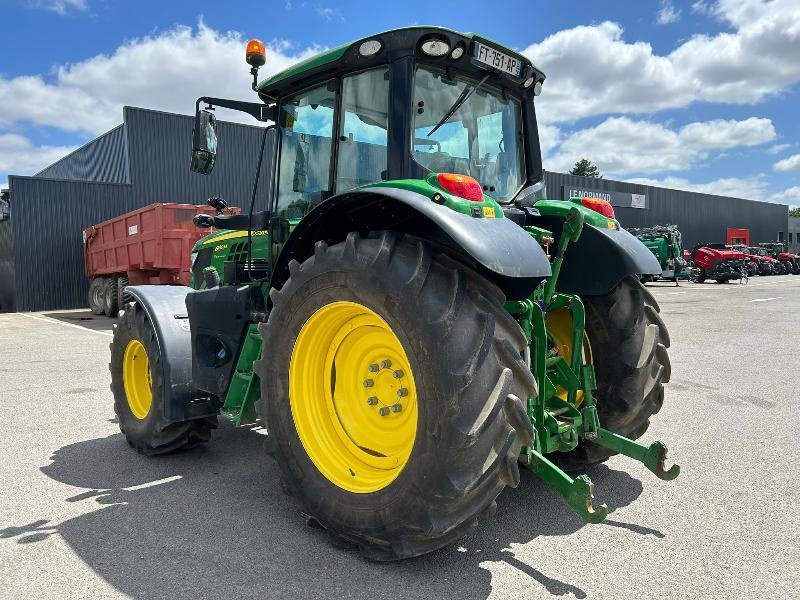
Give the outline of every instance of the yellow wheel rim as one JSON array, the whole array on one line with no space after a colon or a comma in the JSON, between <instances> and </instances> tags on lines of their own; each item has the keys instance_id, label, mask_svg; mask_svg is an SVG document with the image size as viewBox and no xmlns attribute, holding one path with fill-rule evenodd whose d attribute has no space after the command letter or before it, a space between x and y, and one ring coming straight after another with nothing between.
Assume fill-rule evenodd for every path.
<instances>
[{"instance_id":1,"label":"yellow wheel rim","mask_svg":"<svg viewBox=\"0 0 800 600\"><path fill-rule=\"evenodd\" d=\"M152 383L149 365L149 359L145 348L140 341L134 339L129 342L125 349L123 359L123 382L128 405L132 414L139 419L144 419L149 413L152 403Z\"/></svg>"},{"instance_id":2,"label":"yellow wheel rim","mask_svg":"<svg viewBox=\"0 0 800 600\"><path fill-rule=\"evenodd\" d=\"M289 372L290 407L295 427L304 449L317 469L337 487L355 493L371 493L387 487L398 477L410 457L415 440L418 416L416 387L410 364L402 345L386 321L368 307L352 302L338 301L319 308L303 325L292 353Z\"/></svg>"},{"instance_id":3,"label":"yellow wheel rim","mask_svg":"<svg viewBox=\"0 0 800 600\"><path fill-rule=\"evenodd\" d=\"M573 349L573 329L571 312L567 309L560 309L546 314L547 333L553 348L567 363L571 364ZM582 351L582 356L585 364L593 364L591 346L587 335L584 331L584 339ZM556 395L566 403L568 394L567 390L560 386L556 386ZM583 391L579 390L576 395L576 404L581 405L583 398Z\"/></svg>"}]
</instances>

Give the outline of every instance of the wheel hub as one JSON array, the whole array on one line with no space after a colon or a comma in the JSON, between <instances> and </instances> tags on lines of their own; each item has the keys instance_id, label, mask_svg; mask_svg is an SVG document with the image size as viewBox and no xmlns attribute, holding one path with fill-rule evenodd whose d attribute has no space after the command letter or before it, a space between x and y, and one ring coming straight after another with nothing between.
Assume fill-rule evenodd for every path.
<instances>
[{"instance_id":1,"label":"wheel hub","mask_svg":"<svg viewBox=\"0 0 800 600\"><path fill-rule=\"evenodd\" d=\"M144 345L138 340L134 339L127 344L123 357L123 381L127 402L131 413L138 419L144 419L148 414L152 405L152 382L149 364L149 359Z\"/></svg>"},{"instance_id":2,"label":"wheel hub","mask_svg":"<svg viewBox=\"0 0 800 600\"><path fill-rule=\"evenodd\" d=\"M410 365L402 345L388 323L372 310L360 304L342 301L329 304L316 311L303 326L294 347L290 364L290 406L298 435L310 459L321 473L338 487L357 493L370 493L388 486L402 471L411 453L417 430L417 406L416 389Z\"/></svg>"}]
</instances>

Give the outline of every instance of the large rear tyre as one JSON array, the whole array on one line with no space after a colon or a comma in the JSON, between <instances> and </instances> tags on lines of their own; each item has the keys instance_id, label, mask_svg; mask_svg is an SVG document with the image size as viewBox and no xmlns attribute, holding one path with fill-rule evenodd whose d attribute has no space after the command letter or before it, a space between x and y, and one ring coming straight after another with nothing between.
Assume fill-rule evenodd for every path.
<instances>
[{"instance_id":1,"label":"large rear tyre","mask_svg":"<svg viewBox=\"0 0 800 600\"><path fill-rule=\"evenodd\" d=\"M92 313L99 316L105 314L105 280L102 278L92 278L89 287L88 296L89 306Z\"/></svg>"},{"instance_id":2,"label":"large rear tyre","mask_svg":"<svg viewBox=\"0 0 800 600\"><path fill-rule=\"evenodd\" d=\"M596 392L597 408L601 426L631 439L638 439L649 427L649 419L661 409L664 397L663 384L669 382L671 370L667 349L670 343L668 332L659 314L659 307L651 293L640 284L637 278L630 276L623 279L610 294L602 296L588 296L583 298L586 310L586 329L596 372L597 388ZM602 462L615 453L594 443L582 441L577 448L568 453L555 455L560 465L567 470L580 470L591 464Z\"/></svg>"},{"instance_id":3,"label":"large rear tyre","mask_svg":"<svg viewBox=\"0 0 800 600\"><path fill-rule=\"evenodd\" d=\"M211 430L217 426L216 417L205 418L163 425L163 390L169 383L165 378L164 367L153 327L145 312L135 302L127 305L114 327L114 336L110 346L111 354L111 388L114 398L114 409L118 419L120 429L131 446L148 455L163 454L190 447L209 440Z\"/></svg>"},{"instance_id":4,"label":"large rear tyre","mask_svg":"<svg viewBox=\"0 0 800 600\"><path fill-rule=\"evenodd\" d=\"M538 393L535 380L520 355L527 342L517 323L503 310L503 294L489 282L444 255L435 255L426 243L385 232L378 238L361 239L355 232L333 247L317 241L314 255L301 264L290 262L290 278L280 290L271 290L273 305L269 322L260 326L266 356L255 367L262 384L261 412L272 440L273 455L281 466L284 488L301 500L303 511L339 540L356 546L371 560L393 560L416 556L438 549L461 538L481 515L492 515L498 493L519 483L518 457L522 444L531 444L533 433L523 400Z\"/></svg>"}]
</instances>

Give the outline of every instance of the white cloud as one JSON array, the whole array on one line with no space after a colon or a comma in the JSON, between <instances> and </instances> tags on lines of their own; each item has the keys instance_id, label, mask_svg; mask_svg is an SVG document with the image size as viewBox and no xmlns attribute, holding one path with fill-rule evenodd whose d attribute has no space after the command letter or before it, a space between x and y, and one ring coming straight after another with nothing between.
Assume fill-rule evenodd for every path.
<instances>
[{"instance_id":1,"label":"white cloud","mask_svg":"<svg viewBox=\"0 0 800 600\"><path fill-rule=\"evenodd\" d=\"M791 144L777 144L767 149L766 153L774 155L782 152L791 147Z\"/></svg>"},{"instance_id":2,"label":"white cloud","mask_svg":"<svg viewBox=\"0 0 800 600\"><path fill-rule=\"evenodd\" d=\"M8 126L16 122L29 122L35 125L51 126L67 131L99 134L121 123L123 105L132 105L186 114L192 114L195 99L202 95L220 95L253 101L257 98L251 90L251 77L244 61L244 38L237 32L218 32L201 22L196 29L180 26L159 34L132 40L122 45L109 55L102 54L83 61L57 67L55 83L47 83L39 76L23 76L7 79L0 76L0 126ZM318 51L315 47L294 52L286 42L275 41L268 45L267 62L260 72L260 77L269 76ZM221 116L226 119L252 121L238 113L228 112Z\"/></svg>"},{"instance_id":3,"label":"white cloud","mask_svg":"<svg viewBox=\"0 0 800 600\"><path fill-rule=\"evenodd\" d=\"M0 173L8 173L22 175L31 175L58 160L73 151L76 147L54 146L36 146L26 137L16 134L0 134Z\"/></svg>"},{"instance_id":4,"label":"white cloud","mask_svg":"<svg viewBox=\"0 0 800 600\"><path fill-rule=\"evenodd\" d=\"M561 141L561 130L554 125L540 124L539 127L539 132L541 152L543 157L547 155L558 146Z\"/></svg>"},{"instance_id":5,"label":"white cloud","mask_svg":"<svg viewBox=\"0 0 800 600\"><path fill-rule=\"evenodd\" d=\"M688 169L708 157L710 152L738 147L754 146L773 140L776 135L772 122L768 119L754 117L740 121L732 120L717 120L691 123L675 131L657 123L635 120L625 117L611 117L595 127L572 132L561 144L557 153L545 161L545 167L549 170L560 171L567 170L579 159L585 157L596 163L603 173L621 175L633 173L653 173Z\"/></svg>"},{"instance_id":6,"label":"white cloud","mask_svg":"<svg viewBox=\"0 0 800 600\"><path fill-rule=\"evenodd\" d=\"M788 204L794 206L800 205L800 186L794 186L771 196L770 196L769 200L773 202Z\"/></svg>"},{"instance_id":7,"label":"white cloud","mask_svg":"<svg viewBox=\"0 0 800 600\"><path fill-rule=\"evenodd\" d=\"M649 43L639 41L631 43L624 40L622 27L618 23L608 22L560 31L527 48L523 53L549 74L538 108L544 122L571 121L591 115L621 113L650 113L669 108L679 108L696 101L736 104L754 103L775 94L800 81L800 4L795 0L720 0L707 8L711 14L734 30L713 35L695 35L666 56L656 55Z\"/></svg>"},{"instance_id":8,"label":"white cloud","mask_svg":"<svg viewBox=\"0 0 800 600\"><path fill-rule=\"evenodd\" d=\"M704 183L693 183L684 178L676 177L667 177L662 179L636 178L625 180L629 182L680 190L690 191L756 200L765 200L767 183L759 176L748 178L722 178Z\"/></svg>"},{"instance_id":9,"label":"white cloud","mask_svg":"<svg viewBox=\"0 0 800 600\"><path fill-rule=\"evenodd\" d=\"M86 0L29 0L28 5L33 8L39 8L55 12L61 15L65 15L69 10L84 11L88 9L88 4Z\"/></svg>"},{"instance_id":10,"label":"white cloud","mask_svg":"<svg viewBox=\"0 0 800 600\"><path fill-rule=\"evenodd\" d=\"M774 170L783 172L792 171L800 171L800 154L796 154L779 161L774 164Z\"/></svg>"},{"instance_id":11,"label":"white cloud","mask_svg":"<svg viewBox=\"0 0 800 600\"><path fill-rule=\"evenodd\" d=\"M752 117L741 121L716 119L711 121L691 123L682 128L679 134L682 142L694 150L726 149L743 146L755 146L772 140L777 136L774 127L770 119Z\"/></svg>"},{"instance_id":12,"label":"white cloud","mask_svg":"<svg viewBox=\"0 0 800 600\"><path fill-rule=\"evenodd\" d=\"M317 15L327 21L332 22L334 21L339 22L344 22L345 20L343 15L341 11L337 8L332 8L316 5L314 8Z\"/></svg>"},{"instance_id":13,"label":"white cloud","mask_svg":"<svg viewBox=\"0 0 800 600\"><path fill-rule=\"evenodd\" d=\"M681 16L681 10L676 8L670 0L661 0L660 4L660 8L657 14L656 22L660 25L666 25L679 21Z\"/></svg>"}]
</instances>

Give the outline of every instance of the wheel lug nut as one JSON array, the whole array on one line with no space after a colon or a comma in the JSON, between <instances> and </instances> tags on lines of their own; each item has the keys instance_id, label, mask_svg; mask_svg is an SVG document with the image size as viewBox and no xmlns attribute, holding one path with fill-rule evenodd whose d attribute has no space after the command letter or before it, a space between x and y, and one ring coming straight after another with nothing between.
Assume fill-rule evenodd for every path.
<instances>
[{"instance_id":1,"label":"wheel lug nut","mask_svg":"<svg viewBox=\"0 0 800 600\"><path fill-rule=\"evenodd\" d=\"M403 397L408 396L408 390L405 388L399 388L397 391L397 396L399 397Z\"/></svg>"},{"instance_id":2,"label":"wheel lug nut","mask_svg":"<svg viewBox=\"0 0 800 600\"><path fill-rule=\"evenodd\" d=\"M364 387L367 388L374 386L374 381L371 379L365 379L363 382Z\"/></svg>"},{"instance_id":3,"label":"wheel lug nut","mask_svg":"<svg viewBox=\"0 0 800 600\"><path fill-rule=\"evenodd\" d=\"M386 416L389 414L390 410L388 407L381 407L379 410L380 417L381 416Z\"/></svg>"},{"instance_id":4,"label":"wheel lug nut","mask_svg":"<svg viewBox=\"0 0 800 600\"><path fill-rule=\"evenodd\" d=\"M369 405L373 406L376 405L378 402L378 398L374 396L372 396L367 399L368 406Z\"/></svg>"},{"instance_id":5,"label":"wheel lug nut","mask_svg":"<svg viewBox=\"0 0 800 600\"><path fill-rule=\"evenodd\" d=\"M368 368L369 371L374 373L379 371L379 365L375 363L371 364L370 364Z\"/></svg>"},{"instance_id":6,"label":"wheel lug nut","mask_svg":"<svg viewBox=\"0 0 800 600\"><path fill-rule=\"evenodd\" d=\"M401 412L402 408L402 405L399 403L395 403L391 408L392 411L396 413L397 413Z\"/></svg>"},{"instance_id":7,"label":"wheel lug nut","mask_svg":"<svg viewBox=\"0 0 800 600\"><path fill-rule=\"evenodd\" d=\"M395 379L399 379L403 377L404 374L403 371L398 369L398 370L393 371L393 374L392 374Z\"/></svg>"},{"instance_id":8,"label":"wheel lug nut","mask_svg":"<svg viewBox=\"0 0 800 600\"><path fill-rule=\"evenodd\" d=\"M384 369L387 369L391 368L392 363L390 359L385 359L380 363L380 367Z\"/></svg>"}]
</instances>

